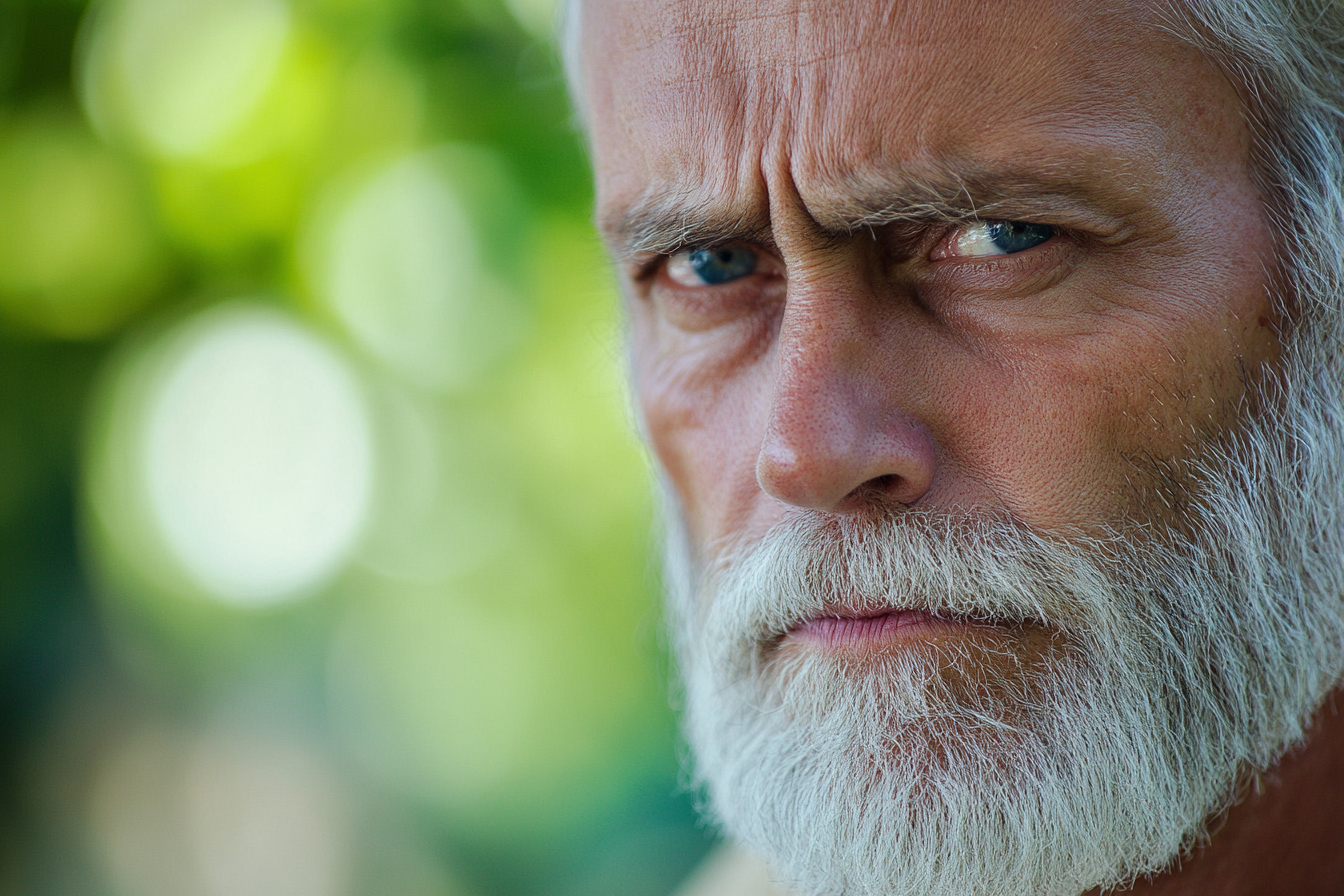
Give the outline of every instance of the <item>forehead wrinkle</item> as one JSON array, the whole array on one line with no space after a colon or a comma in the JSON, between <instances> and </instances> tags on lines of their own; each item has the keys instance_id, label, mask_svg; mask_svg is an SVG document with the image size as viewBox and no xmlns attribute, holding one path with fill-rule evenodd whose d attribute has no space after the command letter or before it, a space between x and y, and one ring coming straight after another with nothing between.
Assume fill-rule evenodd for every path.
<instances>
[{"instance_id":1,"label":"forehead wrinkle","mask_svg":"<svg viewBox=\"0 0 1344 896\"><path fill-rule=\"evenodd\" d=\"M724 76L779 68L778 60L791 60L795 57L797 20L805 6L794 0L786 0L781 9L754 9L750 12L689 0L655 5L649 9L655 14L642 24L639 40L630 41L634 56L665 55L676 61L664 82L692 84L713 81Z\"/></svg>"},{"instance_id":2,"label":"forehead wrinkle","mask_svg":"<svg viewBox=\"0 0 1344 896\"><path fill-rule=\"evenodd\" d=\"M655 14L640 24L638 38L629 42L635 57L661 52L677 61L651 83L664 87L721 87L724 78L783 75L783 93L789 93L787 82L799 72L825 66L874 48L890 55L890 34L913 16L899 0L886 0L877 16L839 16L834 3L799 0L764 0L748 12L730 4L706 4L697 0L683 0L653 5ZM917 32L902 37L908 42L921 40ZM768 3L774 8L760 8Z\"/></svg>"}]
</instances>

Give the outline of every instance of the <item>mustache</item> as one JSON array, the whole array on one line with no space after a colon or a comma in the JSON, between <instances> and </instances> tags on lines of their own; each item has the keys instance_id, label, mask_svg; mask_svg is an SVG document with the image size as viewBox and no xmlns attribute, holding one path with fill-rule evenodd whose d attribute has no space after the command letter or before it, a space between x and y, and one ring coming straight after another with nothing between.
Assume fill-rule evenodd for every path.
<instances>
[{"instance_id":1,"label":"mustache","mask_svg":"<svg viewBox=\"0 0 1344 896\"><path fill-rule=\"evenodd\" d=\"M811 511L800 512L774 527L760 541L727 546L707 565L689 605L674 609L685 625L717 631L738 650L746 644L771 645L802 624L824 616L858 617L899 610L918 610L938 616L1002 624L1043 626L1081 637L1101 626L1128 628L1134 622L1135 584L1117 558L1132 557L1135 549L1155 550L1150 543L1137 548L1134 539L1121 532L1047 537L1008 517L901 509L897 511L844 516Z\"/></svg>"}]
</instances>

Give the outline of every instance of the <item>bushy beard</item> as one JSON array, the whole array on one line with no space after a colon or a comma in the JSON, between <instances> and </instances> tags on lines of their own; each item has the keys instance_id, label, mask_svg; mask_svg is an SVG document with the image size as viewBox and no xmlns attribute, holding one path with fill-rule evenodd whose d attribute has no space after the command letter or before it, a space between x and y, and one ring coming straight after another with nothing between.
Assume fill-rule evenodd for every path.
<instances>
[{"instance_id":1,"label":"bushy beard","mask_svg":"<svg viewBox=\"0 0 1344 896\"><path fill-rule=\"evenodd\" d=\"M1191 469L1188 507L1177 524L1045 537L1009 519L947 515L894 508L847 515L799 512L758 542L726 549L699 567L672 525L668 567L677 653L685 690L685 728L712 813L734 837L767 858L786 883L808 893L931 896L1070 896L1162 870L1204 836L1208 820L1226 808L1247 776L1266 769L1297 741L1344 668L1344 612L1341 608L1339 424L1308 387L1278 396L1294 409L1278 424L1252 424L1229 448L1208 448ZM968 634L864 655L780 648L785 634L812 617L887 607L995 623Z\"/></svg>"}]
</instances>

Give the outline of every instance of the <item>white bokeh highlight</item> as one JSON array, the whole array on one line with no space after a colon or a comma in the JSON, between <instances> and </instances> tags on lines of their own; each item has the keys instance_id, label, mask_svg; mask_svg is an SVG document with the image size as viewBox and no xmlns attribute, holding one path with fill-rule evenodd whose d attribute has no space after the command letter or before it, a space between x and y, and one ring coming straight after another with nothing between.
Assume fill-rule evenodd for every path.
<instances>
[{"instance_id":1,"label":"white bokeh highlight","mask_svg":"<svg viewBox=\"0 0 1344 896\"><path fill-rule=\"evenodd\" d=\"M332 348L282 313L264 308L239 305L219 307L194 320L171 349L166 368L148 396L143 444L144 479L152 514L173 557L204 590L224 602L246 606L264 605L301 594L327 579L349 555L367 516L374 473L373 433L360 385L347 365Z\"/></svg>"},{"instance_id":2,"label":"white bokeh highlight","mask_svg":"<svg viewBox=\"0 0 1344 896\"><path fill-rule=\"evenodd\" d=\"M465 387L515 340L521 322L516 303L483 262L482 245L461 185L456 179L496 167L484 151L458 147L441 147L404 157L375 172L315 216L320 223L307 237L306 265L315 293L355 342L377 362L408 382L435 389Z\"/></svg>"},{"instance_id":3,"label":"white bokeh highlight","mask_svg":"<svg viewBox=\"0 0 1344 896\"><path fill-rule=\"evenodd\" d=\"M277 75L291 32L291 12L283 0L111 0L90 21L82 77L86 106L103 133L127 133L155 154L169 158L190 158L209 152L255 110Z\"/></svg>"},{"instance_id":4,"label":"white bokeh highlight","mask_svg":"<svg viewBox=\"0 0 1344 896\"><path fill-rule=\"evenodd\" d=\"M290 737L257 731L226 729L195 733L149 724L126 733L94 761L88 807L89 838L96 865L114 893L138 896L344 896L349 893L354 843L351 800L325 757Z\"/></svg>"},{"instance_id":5,"label":"white bokeh highlight","mask_svg":"<svg viewBox=\"0 0 1344 896\"><path fill-rule=\"evenodd\" d=\"M185 778L186 827L195 864L211 896L335 896L345 889L349 851L344 800L332 775L312 754L292 743L231 734L203 741L188 759Z\"/></svg>"}]
</instances>

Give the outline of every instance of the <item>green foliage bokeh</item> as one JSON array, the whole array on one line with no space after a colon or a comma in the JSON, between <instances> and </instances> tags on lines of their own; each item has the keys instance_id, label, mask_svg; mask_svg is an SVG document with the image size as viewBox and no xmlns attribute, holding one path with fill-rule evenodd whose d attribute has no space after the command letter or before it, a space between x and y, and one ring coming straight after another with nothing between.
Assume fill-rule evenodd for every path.
<instances>
[{"instance_id":1,"label":"green foliage bokeh","mask_svg":"<svg viewBox=\"0 0 1344 896\"><path fill-rule=\"evenodd\" d=\"M537 0L12 0L0 6L0 670L0 891L29 894L574 894L668 894L710 845L681 786L660 631L646 464L633 435L622 384L618 305L590 221L591 183L548 34L553 8ZM366 433L368 446L331 445L307 430L304 377L317 377L342 432ZM338 521L314 516L310 533L283 523L340 496ZM275 824L269 841L237 833ZM276 525L270 543L247 528Z\"/></svg>"}]
</instances>

